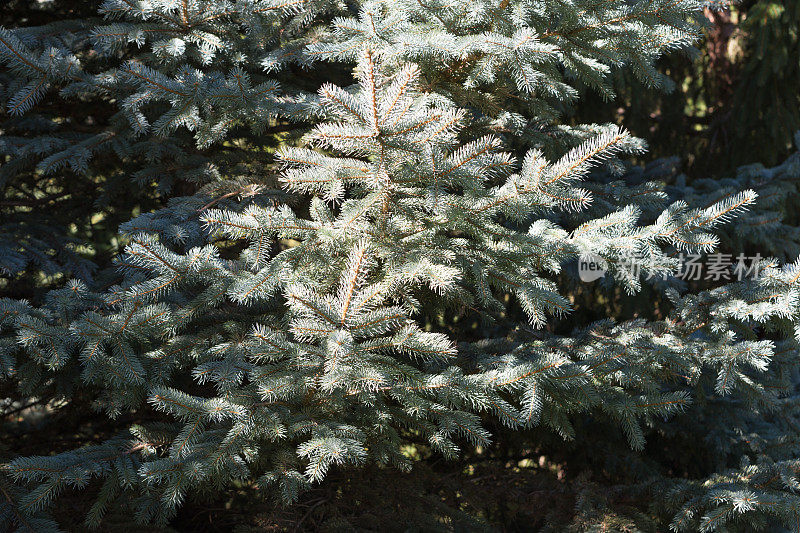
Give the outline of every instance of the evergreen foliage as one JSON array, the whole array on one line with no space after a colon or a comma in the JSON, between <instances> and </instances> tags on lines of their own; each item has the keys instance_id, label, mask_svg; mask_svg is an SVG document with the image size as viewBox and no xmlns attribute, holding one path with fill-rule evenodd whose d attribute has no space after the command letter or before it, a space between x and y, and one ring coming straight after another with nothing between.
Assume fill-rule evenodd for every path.
<instances>
[{"instance_id":1,"label":"evergreen foliage","mask_svg":"<svg viewBox=\"0 0 800 533\"><path fill-rule=\"evenodd\" d=\"M747 12L747 18L741 23L741 30L746 37L741 64L736 73L738 83L729 105L724 111L726 115L719 135L732 137L729 141L732 146L757 146L750 160L735 156L735 163L748 163L757 160L769 165L778 163L776 155L781 155L790 149L787 140L794 131L800 127L800 94L792 89L800 74L800 6L792 2L761 1L754 4ZM764 138L778 150L772 151L761 148L760 142ZM775 46L775 38L780 46Z\"/></svg>"},{"instance_id":2,"label":"evergreen foliage","mask_svg":"<svg viewBox=\"0 0 800 533\"><path fill-rule=\"evenodd\" d=\"M545 442L554 435L589 454L597 479L583 479L571 525L577 529L610 526L673 531L796 528L800 518L795 382L800 331L800 234L783 220L800 174L800 154L773 168L745 167L732 179L664 186L665 163L633 168L624 157L645 152L645 142L610 124L563 125L560 114L582 85L612 96L611 70L624 67L652 88L669 89L672 82L653 66L663 52L690 49L699 32L701 0L428 1L232 0L104 0L97 19L0 30L4 115L1 180L103 176L111 159L117 171L99 184L104 195L151 187L170 200L120 226L125 245L112 272L76 267L63 233L51 243L35 236L48 231L14 218L0 232L0 264L9 275L34 265L75 277L38 301L0 299L0 375L24 394L65 399L88 390L99 416L120 420L124 431L91 445L45 456L17 455L4 466L0 480L0 524L10 529L59 530L49 511L70 488L96 494L85 524L98 528L113 505L130 505L139 523L167 523L187 497L249 482L289 504L333 469L375 464L410 469L407 444L421 442L446 458L492 442L489 425L524 432ZM567 290L580 257L600 257L608 271L604 282L632 295L649 290L670 302L670 314L652 320L631 316L590 323L569 320L575 306ZM765 252L758 276L691 290L678 277L680 254L754 251ZM56 92L61 102L93 101L109 112L101 131L62 126L36 107ZM674 444L673 455L697 446L714 453L713 471L684 476L647 453L652 442ZM436 320L449 315L478 321L476 331L449 331ZM643 492L655 496L633 508L624 502ZM550 527L567 527L563 516L551 516ZM289 132L275 151L272 135ZM623 268L635 256L640 273Z\"/></svg>"}]
</instances>

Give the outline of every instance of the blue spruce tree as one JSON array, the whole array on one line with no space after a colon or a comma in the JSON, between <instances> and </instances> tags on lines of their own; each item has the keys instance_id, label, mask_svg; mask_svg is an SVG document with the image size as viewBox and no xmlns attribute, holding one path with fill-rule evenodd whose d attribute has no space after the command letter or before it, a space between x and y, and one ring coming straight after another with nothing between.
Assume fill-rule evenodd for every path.
<instances>
[{"instance_id":1,"label":"blue spruce tree","mask_svg":"<svg viewBox=\"0 0 800 533\"><path fill-rule=\"evenodd\" d=\"M113 166L117 171L96 186L111 196L119 186L165 198L165 207L140 214L119 227L125 247L111 272L75 268L63 227L53 244L41 238L58 219L9 203L0 232L1 265L11 285L26 268L74 275L37 301L0 299L0 376L22 394L69 402L78 393L90 395L99 417L134 421L104 441L49 455L16 454L0 471L0 525L11 530L59 531L51 511L68 488L93 491L86 526L100 527L109 508L126 501L140 523L167 523L188 496L250 481L289 504L333 469L378 464L409 470L413 463L403 449L413 438L450 459L466 447L491 446L487 420L547 441L552 434L591 455L607 476L577 483L575 515L550 527L584 529L611 527L678 531L795 528L800 521L796 373L800 324L800 234L783 220L800 174L798 154L776 168L747 167L725 182L666 183L666 164L635 168L624 158L645 153L645 142L612 125L565 125L561 111L583 85L610 96L612 71L626 68L652 88L669 90L672 82L653 65L667 51L691 51L705 2L698 0L341 2L314 0L105 0L98 20L60 21L45 26L0 29L4 118L0 146L5 158L0 184L21 191L38 175L54 181L93 180ZM588 256L603 264L605 285L631 295L647 292L669 301L669 314L648 319L636 315L593 322L573 321L575 264ZM756 276L692 288L679 278L680 255L749 252L764 251ZM712 449L717 461L708 476L681 476L645 453L651 438ZM106 110L104 123L85 132L60 124L42 102L88 102ZM436 324L439 316L477 319L479 331L460 336ZM626 501L648 493L633 510Z\"/></svg>"}]
</instances>

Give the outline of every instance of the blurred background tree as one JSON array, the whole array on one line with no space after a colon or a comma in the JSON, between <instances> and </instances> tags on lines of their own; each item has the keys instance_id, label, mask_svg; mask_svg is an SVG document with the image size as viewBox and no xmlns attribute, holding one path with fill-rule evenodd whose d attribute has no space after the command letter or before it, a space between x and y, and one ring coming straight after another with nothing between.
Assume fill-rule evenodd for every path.
<instances>
[{"instance_id":1,"label":"blurred background tree","mask_svg":"<svg viewBox=\"0 0 800 533\"><path fill-rule=\"evenodd\" d=\"M624 70L617 73L617 97L611 102L604 102L598 93L587 90L573 110L570 119L575 122L618 122L649 142L648 159L681 154L689 178L719 177L732 174L738 166L759 162L769 167L784 159L792 150L792 136L800 127L800 3L790 0L746 0L730 8L717 11L705 10L709 25L695 57L667 55L660 60L661 69L675 81L675 89L667 94L649 90Z\"/></svg>"}]
</instances>

